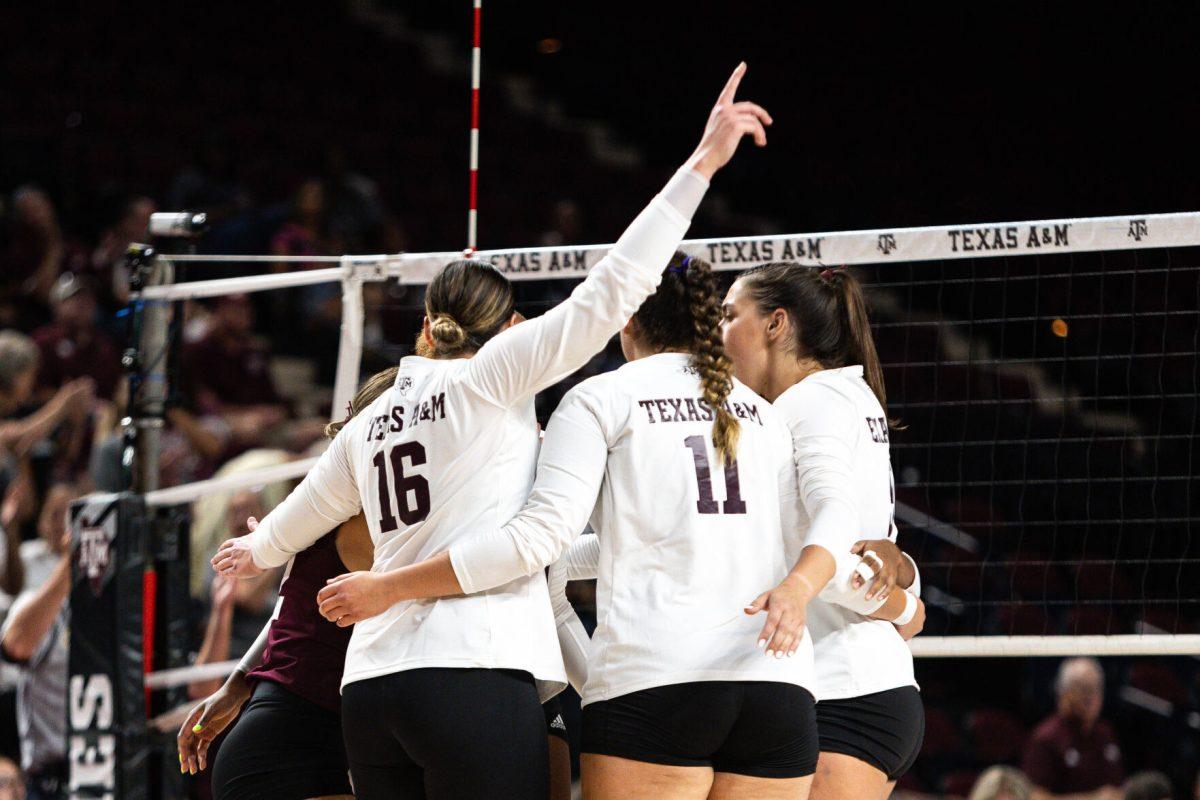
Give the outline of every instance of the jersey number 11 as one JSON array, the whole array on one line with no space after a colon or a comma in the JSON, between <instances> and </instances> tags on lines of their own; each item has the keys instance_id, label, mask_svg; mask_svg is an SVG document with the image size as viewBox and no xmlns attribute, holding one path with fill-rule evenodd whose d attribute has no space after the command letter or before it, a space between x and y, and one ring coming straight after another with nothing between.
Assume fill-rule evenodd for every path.
<instances>
[{"instance_id":1,"label":"jersey number 11","mask_svg":"<svg viewBox=\"0 0 1200 800\"><path fill-rule=\"evenodd\" d=\"M721 508L713 496L707 441L704 436L694 435L685 438L684 443L692 452L698 486L699 498L697 502L697 509L699 514L746 514L746 504L741 500L737 460L724 463L724 476L726 488L726 499Z\"/></svg>"}]
</instances>

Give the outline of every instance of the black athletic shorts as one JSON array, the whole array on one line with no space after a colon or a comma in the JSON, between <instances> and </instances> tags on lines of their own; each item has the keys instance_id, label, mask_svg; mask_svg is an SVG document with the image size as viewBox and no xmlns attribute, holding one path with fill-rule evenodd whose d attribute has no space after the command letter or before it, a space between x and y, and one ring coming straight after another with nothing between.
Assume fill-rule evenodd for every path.
<instances>
[{"instance_id":1,"label":"black athletic shorts","mask_svg":"<svg viewBox=\"0 0 1200 800\"><path fill-rule=\"evenodd\" d=\"M221 743L213 765L212 787L215 800L260 800L265 797L280 800L303 800L314 797L352 794L339 714L314 704L270 681L258 683L240 717Z\"/></svg>"},{"instance_id":2,"label":"black athletic shorts","mask_svg":"<svg viewBox=\"0 0 1200 800\"><path fill-rule=\"evenodd\" d=\"M715 771L767 778L795 778L813 774L818 755L813 695L799 685L774 682L725 682L682 683L646 689L584 706L582 717L582 752L652 763L693 767L710 767Z\"/></svg>"},{"instance_id":3,"label":"black athletic shorts","mask_svg":"<svg viewBox=\"0 0 1200 800\"><path fill-rule=\"evenodd\" d=\"M821 751L849 755L865 762L885 773L889 780L896 780L911 768L922 745L924 733L924 711L919 692L913 685L853 698L822 701L815 705Z\"/></svg>"},{"instance_id":4,"label":"black athletic shorts","mask_svg":"<svg viewBox=\"0 0 1200 800\"><path fill-rule=\"evenodd\" d=\"M549 750L546 718L532 677L523 671L470 668L425 668L408 670L349 683L342 692L343 733L357 800L455 800L478 797L499 800L545 799L549 792Z\"/></svg>"},{"instance_id":5,"label":"black athletic shorts","mask_svg":"<svg viewBox=\"0 0 1200 800\"><path fill-rule=\"evenodd\" d=\"M548 736L556 737L569 744L569 738L563 717L560 696L557 695L542 705L545 718Z\"/></svg>"}]
</instances>

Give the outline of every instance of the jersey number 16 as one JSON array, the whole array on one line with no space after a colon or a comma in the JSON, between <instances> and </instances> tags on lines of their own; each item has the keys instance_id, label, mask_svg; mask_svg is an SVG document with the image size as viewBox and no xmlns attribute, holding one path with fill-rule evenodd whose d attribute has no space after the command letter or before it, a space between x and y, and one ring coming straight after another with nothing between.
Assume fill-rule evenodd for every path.
<instances>
[{"instance_id":1,"label":"jersey number 16","mask_svg":"<svg viewBox=\"0 0 1200 800\"><path fill-rule=\"evenodd\" d=\"M386 457L383 451L376 453L372 462L378 471L378 484L381 515L379 522L381 532L394 531L398 526L397 518L406 525L412 525L424 520L430 511L430 498L428 480L419 474L404 474L405 458L413 468L426 463L426 451L419 442L411 441L399 444L391 448ZM397 514L393 514L390 497L389 483L393 486L399 507ZM389 482L388 469L388 460L393 474ZM410 495L413 502L410 506Z\"/></svg>"}]
</instances>

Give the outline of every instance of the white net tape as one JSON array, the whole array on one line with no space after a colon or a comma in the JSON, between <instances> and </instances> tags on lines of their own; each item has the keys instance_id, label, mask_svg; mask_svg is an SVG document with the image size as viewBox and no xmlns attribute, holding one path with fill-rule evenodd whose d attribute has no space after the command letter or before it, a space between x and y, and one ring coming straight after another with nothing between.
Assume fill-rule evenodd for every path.
<instances>
[{"instance_id":1,"label":"white net tape","mask_svg":"<svg viewBox=\"0 0 1200 800\"><path fill-rule=\"evenodd\" d=\"M911 262L1200 246L1200 212L1179 213L772 236L688 240L681 249L709 260L717 270L741 270L770 260L785 260L814 265L885 265ZM403 284L425 284L449 261L463 257L462 253L450 252L328 257L295 257L295 261L328 263L336 266L290 273L187 282L145 289L141 299L179 300L339 282L343 285L343 314L332 416L338 415L357 387L363 339L363 283L394 279ZM1200 654L1200 636L1167 634L1095 636L978 636L918 637L912 644L914 655L926 657L977 656ZM477 252L471 257L492 262L512 280L579 279L609 251L608 244L573 247L541 247ZM146 495L151 507L187 503L207 495L304 475L312 459L161 490ZM898 504L896 515L945 540L971 551L972 537L926 513ZM197 264L208 262L278 262L287 260L272 256L188 256L170 256L176 261Z\"/></svg>"}]
</instances>

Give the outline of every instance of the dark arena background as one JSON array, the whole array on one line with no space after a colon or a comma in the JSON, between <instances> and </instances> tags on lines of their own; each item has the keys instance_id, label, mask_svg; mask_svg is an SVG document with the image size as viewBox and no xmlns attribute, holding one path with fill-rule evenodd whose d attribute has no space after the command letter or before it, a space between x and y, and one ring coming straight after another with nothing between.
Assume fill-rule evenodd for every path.
<instances>
[{"instance_id":1,"label":"dark arena background","mask_svg":"<svg viewBox=\"0 0 1200 800\"><path fill-rule=\"evenodd\" d=\"M1034 729L1056 710L1055 675L1066 656L1097 656L1104 675L1102 719L1119 745L1120 781L1075 797L1200 797L1200 441L1200 157L1190 119L1200 96L1196 9L1182 4L923 8L793 4L555 3L534 0L483 9L478 166L478 249L517 281L518 309L531 318L563 299L614 238L693 146L713 94L739 59L750 65L742 91L773 113L767 148L746 147L714 181L684 248L713 262L727 286L741 269L776 258L851 269L865 283L888 391L900 545L920 566L928 621L912 643L926 716L924 747L895 797L966 797L989 766L1028 767ZM0 505L3 615L27 597L69 608L38 638L6 621L0 717L0 797L210 798L209 776L176 773L175 735L189 707L216 689L271 615L279 573L234 586L213 580L208 561L217 546L282 499L319 453L324 422L341 417L357 381L409 355L423 315L423 284L468 244L472 4L359 2L160 5L5 4L0 19ZM623 362L615 341L579 373L538 397L542 425L572 383ZM1146 770L1163 773L1173 795L1125 795L1124 780ZM594 590L577 582L570 597L587 625L594 624ZM147 232L152 212L187 212L189 225ZM578 745L579 700L568 690L564 717Z\"/></svg>"}]
</instances>

